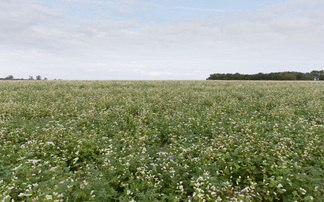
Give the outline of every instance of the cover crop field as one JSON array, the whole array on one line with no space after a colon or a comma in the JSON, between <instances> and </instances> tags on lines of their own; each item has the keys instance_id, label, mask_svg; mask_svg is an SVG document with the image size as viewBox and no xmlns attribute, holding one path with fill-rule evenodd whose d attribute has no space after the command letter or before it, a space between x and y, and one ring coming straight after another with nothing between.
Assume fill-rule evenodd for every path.
<instances>
[{"instance_id":1,"label":"cover crop field","mask_svg":"<svg viewBox=\"0 0 324 202\"><path fill-rule=\"evenodd\" d=\"M324 82L226 81L0 81L0 201L179 201L321 201L324 197L324 154L323 150L324 130Z\"/></svg>"}]
</instances>

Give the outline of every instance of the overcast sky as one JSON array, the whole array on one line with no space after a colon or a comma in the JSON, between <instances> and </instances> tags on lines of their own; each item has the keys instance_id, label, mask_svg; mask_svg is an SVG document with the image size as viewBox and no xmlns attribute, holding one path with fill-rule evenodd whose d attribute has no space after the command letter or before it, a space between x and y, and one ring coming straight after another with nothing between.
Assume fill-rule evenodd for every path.
<instances>
[{"instance_id":1,"label":"overcast sky","mask_svg":"<svg viewBox=\"0 0 324 202\"><path fill-rule=\"evenodd\" d=\"M38 75L52 79L56 78L74 80L129 80L184 79L204 80L212 73L265 73L283 71L296 71L305 72L324 69L324 0L182 0L21 0L0 0L0 77L12 75L16 78L25 78Z\"/></svg>"}]
</instances>

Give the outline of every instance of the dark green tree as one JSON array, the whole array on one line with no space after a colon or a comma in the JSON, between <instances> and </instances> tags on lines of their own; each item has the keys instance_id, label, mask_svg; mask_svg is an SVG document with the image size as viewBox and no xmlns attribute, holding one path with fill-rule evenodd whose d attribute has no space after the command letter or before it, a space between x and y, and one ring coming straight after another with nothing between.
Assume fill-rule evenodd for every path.
<instances>
[{"instance_id":1,"label":"dark green tree","mask_svg":"<svg viewBox=\"0 0 324 202\"><path fill-rule=\"evenodd\" d=\"M312 76L314 80L324 80L324 70L320 70L320 71L315 70L310 73Z\"/></svg>"},{"instance_id":2,"label":"dark green tree","mask_svg":"<svg viewBox=\"0 0 324 202\"><path fill-rule=\"evenodd\" d=\"M6 80L10 80L14 79L14 76L12 75L10 75L5 78Z\"/></svg>"},{"instance_id":3,"label":"dark green tree","mask_svg":"<svg viewBox=\"0 0 324 202\"><path fill-rule=\"evenodd\" d=\"M262 73L254 74L250 75L248 74L238 74L240 73L230 74L232 73L222 74L218 73L212 74L206 79L208 80L324 80L324 70L317 71L313 71L309 73L293 72L274 72L266 74Z\"/></svg>"}]
</instances>

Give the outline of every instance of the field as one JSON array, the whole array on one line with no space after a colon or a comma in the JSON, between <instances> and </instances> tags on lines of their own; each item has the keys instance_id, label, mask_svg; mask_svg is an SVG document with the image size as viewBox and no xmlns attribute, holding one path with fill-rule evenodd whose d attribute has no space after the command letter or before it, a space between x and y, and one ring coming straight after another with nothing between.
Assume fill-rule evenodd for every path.
<instances>
[{"instance_id":1,"label":"field","mask_svg":"<svg viewBox=\"0 0 324 202\"><path fill-rule=\"evenodd\" d=\"M324 197L324 82L226 81L0 81L0 201L180 201L322 201Z\"/></svg>"}]
</instances>

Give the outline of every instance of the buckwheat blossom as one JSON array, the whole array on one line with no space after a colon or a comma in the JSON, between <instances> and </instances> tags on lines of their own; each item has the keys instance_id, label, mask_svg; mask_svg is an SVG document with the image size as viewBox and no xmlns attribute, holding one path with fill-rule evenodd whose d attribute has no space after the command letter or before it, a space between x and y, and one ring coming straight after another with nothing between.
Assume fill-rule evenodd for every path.
<instances>
[{"instance_id":1,"label":"buckwheat blossom","mask_svg":"<svg viewBox=\"0 0 324 202\"><path fill-rule=\"evenodd\" d=\"M299 189L301 190L303 195L305 195L307 192L305 189L301 188Z\"/></svg>"},{"instance_id":2,"label":"buckwheat blossom","mask_svg":"<svg viewBox=\"0 0 324 202\"><path fill-rule=\"evenodd\" d=\"M0 122L0 154L9 170L0 181L0 202L6 196L10 194L8 199L38 201L73 201L83 194L83 201L110 200L101 190L101 185L109 184L108 191L117 197L142 201L145 193L154 193L151 201L162 199L173 201L260 201L267 196L281 200L286 196L292 200L316 200L320 194L320 184L304 178L306 163L317 159L322 145L322 136L319 132L323 127L320 111L322 99L318 94L324 86L320 83L260 82L200 82L186 83L144 82L73 82L33 83L29 82L11 83L7 86L0 82L4 90L0 90L1 105ZM261 172L265 175L262 182L256 181L256 176ZM33 197L27 199L29 192ZM297 191L297 195L291 194Z\"/></svg>"},{"instance_id":3,"label":"buckwheat blossom","mask_svg":"<svg viewBox=\"0 0 324 202\"><path fill-rule=\"evenodd\" d=\"M47 195L44 197L48 200L52 200L52 198L53 200L52 195Z\"/></svg>"},{"instance_id":4,"label":"buckwheat blossom","mask_svg":"<svg viewBox=\"0 0 324 202\"><path fill-rule=\"evenodd\" d=\"M51 170L49 171L53 171L58 167L53 167L49 169Z\"/></svg>"},{"instance_id":5,"label":"buckwheat blossom","mask_svg":"<svg viewBox=\"0 0 324 202\"><path fill-rule=\"evenodd\" d=\"M7 195L3 198L2 202L3 201L7 201L6 200L11 198L11 196ZM12 199L10 200L14 202L14 200Z\"/></svg>"}]
</instances>

